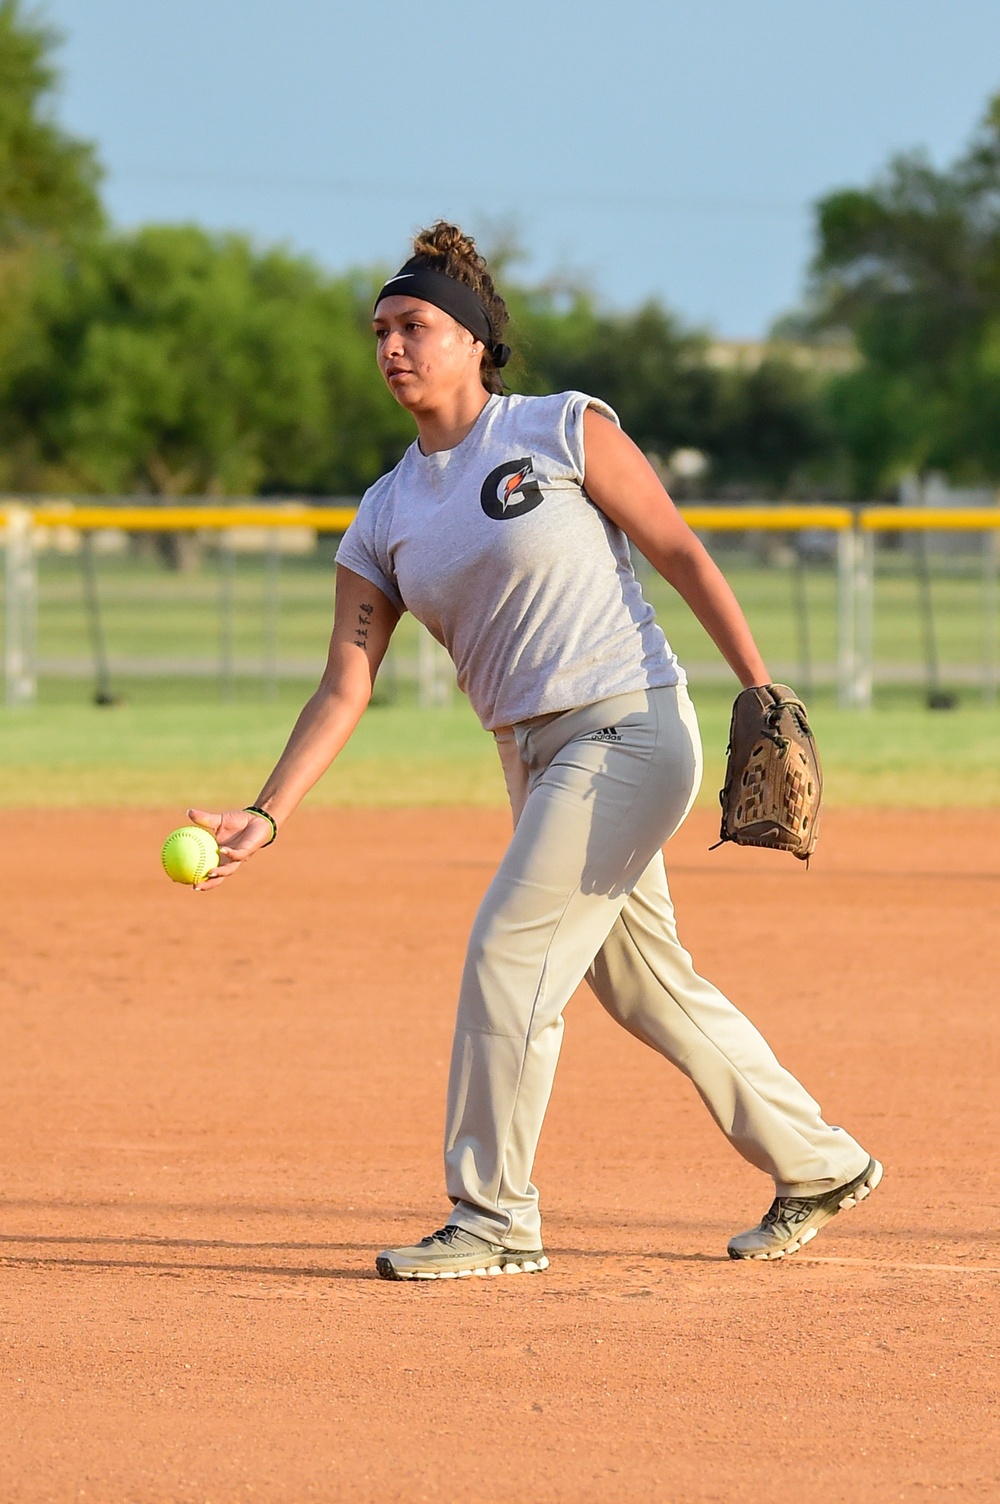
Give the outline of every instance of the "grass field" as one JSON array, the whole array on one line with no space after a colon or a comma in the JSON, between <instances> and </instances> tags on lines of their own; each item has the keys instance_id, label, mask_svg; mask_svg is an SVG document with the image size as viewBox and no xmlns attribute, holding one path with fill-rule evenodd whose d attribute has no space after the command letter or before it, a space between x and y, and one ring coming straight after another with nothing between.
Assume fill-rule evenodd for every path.
<instances>
[{"instance_id":1,"label":"grass field","mask_svg":"<svg viewBox=\"0 0 1000 1504\"><path fill-rule=\"evenodd\" d=\"M185 685L183 699L173 696L169 681L158 685L159 696L102 709L81 701L79 684L64 702L0 713L0 759L4 768L0 799L5 806L154 805L181 806L190 801L227 805L251 800L278 753L309 686L283 686L278 700L264 704L257 696L219 705L204 685L200 702ZM951 712L932 712L905 703L867 714L839 711L818 698L813 716L824 762L829 804L927 808L1000 803L1000 714L971 706ZM339 761L310 797L319 804L503 804L504 792L492 743L463 701L431 711L405 705L373 705ZM701 803L714 804L721 778L730 704L728 691L714 687L695 692L707 756Z\"/></svg>"},{"instance_id":2,"label":"grass field","mask_svg":"<svg viewBox=\"0 0 1000 1504\"><path fill-rule=\"evenodd\" d=\"M162 673L217 674L227 652L243 674L258 675L269 652L299 675L322 661L330 626L335 539L323 538L315 554L282 559L273 573L261 555L235 556L227 573L216 554L206 551L200 568L184 574L166 570L153 554L99 557L97 563L102 622L110 659L135 673L143 660ZM773 673L806 687L813 676L818 685L831 682L836 655L836 577L830 560L814 561L800 574L785 562L766 567L745 550L727 550L717 554L742 603ZM932 560L934 626L943 682L967 685L964 693L974 700L984 652L996 656L996 623L983 616L982 561L972 552L966 555L938 555ZM886 549L878 557L874 638L877 678L884 686L909 686L916 698L922 679L926 639L914 559L904 549ZM49 553L41 558L38 651L55 672L87 674L92 658L79 559ZM719 667L716 650L675 594L646 568L642 582L681 661L708 677ZM417 630L407 616L396 631L395 650L400 659L415 655Z\"/></svg>"},{"instance_id":3,"label":"grass field","mask_svg":"<svg viewBox=\"0 0 1000 1504\"><path fill-rule=\"evenodd\" d=\"M167 571L153 555L101 557L98 562L101 610L118 705L101 709L92 704L91 652L78 559L43 555L40 582L39 652L60 670L43 677L36 708L0 712L0 753L5 771L0 802L8 806L124 805L246 802L256 791L278 752L323 658L330 620L333 540L324 539L316 555L281 560L277 578L279 609L271 648L289 676L267 687L259 673L266 651L267 593L276 583L262 556L239 556L227 588L210 553L190 575ZM899 550L879 559L875 649L885 677L871 714L838 711L830 675L835 653L836 603L834 573L828 563L811 564L803 578L786 567L765 567L735 553L720 556L774 672L808 693L832 804L930 807L1000 803L1000 710L983 704L974 679L984 640L979 562L972 556L935 559L934 601L943 684L959 687L959 709L932 713L922 706L922 636L912 562ZM311 798L326 804L501 804L504 794L492 745L459 695L451 705L422 712L415 704L416 624L403 618L373 706L347 750ZM667 586L655 579L646 583L666 632L691 674L706 748L706 775L700 801L714 805L722 771L732 687L713 646ZM221 602L229 588L229 649L235 670L227 684L220 679ZM807 644L802 637L802 588L808 611ZM156 663L155 675L134 672L144 662Z\"/></svg>"}]
</instances>

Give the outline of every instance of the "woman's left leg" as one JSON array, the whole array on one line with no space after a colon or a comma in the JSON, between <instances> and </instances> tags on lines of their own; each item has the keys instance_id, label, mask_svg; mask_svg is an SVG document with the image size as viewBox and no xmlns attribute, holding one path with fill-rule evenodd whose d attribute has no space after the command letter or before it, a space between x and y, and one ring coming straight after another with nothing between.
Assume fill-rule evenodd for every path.
<instances>
[{"instance_id":1,"label":"woman's left leg","mask_svg":"<svg viewBox=\"0 0 1000 1504\"><path fill-rule=\"evenodd\" d=\"M588 982L609 1014L636 1037L660 1053L691 1079L714 1119L736 1151L773 1180L778 1197L810 1197L823 1194L859 1175L869 1164L869 1154L845 1131L825 1123L818 1104L791 1073L784 1069L753 1023L693 967L691 956L680 943L662 855L658 852L632 891L588 973Z\"/></svg>"}]
</instances>

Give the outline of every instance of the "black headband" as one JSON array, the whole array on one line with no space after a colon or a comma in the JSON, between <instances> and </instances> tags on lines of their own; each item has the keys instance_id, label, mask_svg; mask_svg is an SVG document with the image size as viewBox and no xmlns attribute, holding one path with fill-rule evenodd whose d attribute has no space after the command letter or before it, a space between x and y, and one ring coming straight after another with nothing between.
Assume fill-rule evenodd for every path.
<instances>
[{"instance_id":1,"label":"black headband","mask_svg":"<svg viewBox=\"0 0 1000 1504\"><path fill-rule=\"evenodd\" d=\"M424 266L412 266L408 263L397 274L386 282L375 300L375 312L383 298L394 296L411 296L434 305L451 316L485 346L497 367L505 366L511 355L510 347L494 340L489 318L484 305L470 286L440 271Z\"/></svg>"}]
</instances>

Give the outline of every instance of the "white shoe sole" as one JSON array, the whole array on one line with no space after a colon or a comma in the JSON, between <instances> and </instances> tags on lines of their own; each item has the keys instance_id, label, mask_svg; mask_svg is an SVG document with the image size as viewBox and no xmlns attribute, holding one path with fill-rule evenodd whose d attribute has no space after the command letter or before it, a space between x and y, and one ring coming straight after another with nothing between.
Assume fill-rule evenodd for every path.
<instances>
[{"instance_id":1,"label":"white shoe sole","mask_svg":"<svg viewBox=\"0 0 1000 1504\"><path fill-rule=\"evenodd\" d=\"M380 1277L392 1280L417 1280L422 1281L443 1279L487 1278L505 1275L542 1272L549 1267L549 1259L542 1254L537 1260L508 1258L502 1263L496 1263L471 1269L403 1270L395 1268L388 1257L380 1256L376 1261L376 1268Z\"/></svg>"}]
</instances>

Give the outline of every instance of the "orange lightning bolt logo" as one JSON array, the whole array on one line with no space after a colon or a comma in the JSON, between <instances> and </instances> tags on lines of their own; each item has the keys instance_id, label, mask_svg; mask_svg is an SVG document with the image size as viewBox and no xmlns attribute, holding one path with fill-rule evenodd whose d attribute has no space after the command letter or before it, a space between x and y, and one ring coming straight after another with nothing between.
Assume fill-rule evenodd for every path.
<instances>
[{"instance_id":1,"label":"orange lightning bolt logo","mask_svg":"<svg viewBox=\"0 0 1000 1504\"><path fill-rule=\"evenodd\" d=\"M510 498L517 492L525 479L531 472L530 462L527 467L519 470L508 479L504 487L501 504L505 512L510 502Z\"/></svg>"}]
</instances>

